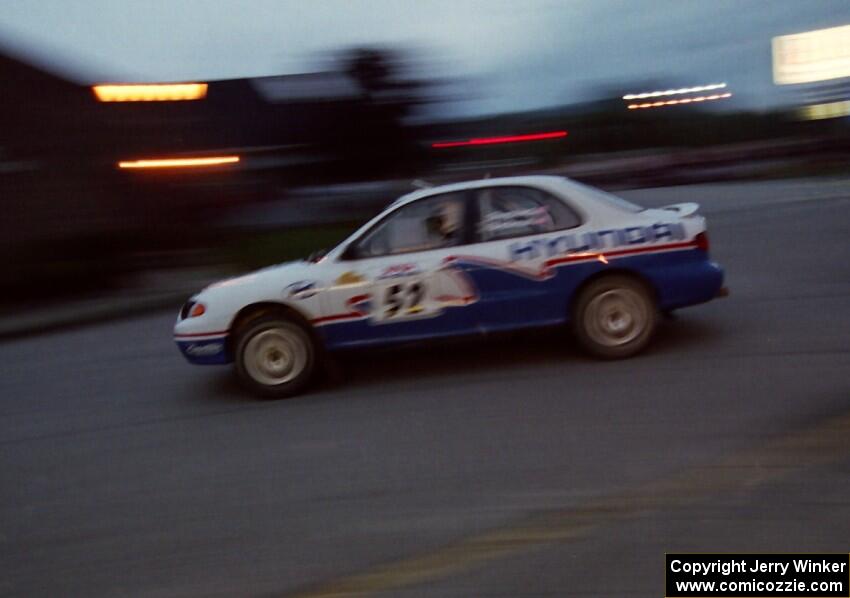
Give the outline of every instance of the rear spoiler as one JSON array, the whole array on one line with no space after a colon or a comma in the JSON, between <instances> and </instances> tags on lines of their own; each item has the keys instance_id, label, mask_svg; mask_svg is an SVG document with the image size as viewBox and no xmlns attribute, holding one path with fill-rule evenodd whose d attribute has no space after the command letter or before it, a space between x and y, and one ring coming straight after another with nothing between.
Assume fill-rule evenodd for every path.
<instances>
[{"instance_id":1,"label":"rear spoiler","mask_svg":"<svg viewBox=\"0 0 850 598\"><path fill-rule=\"evenodd\" d=\"M678 216L683 218L695 215L699 210L699 204L691 202L682 203L674 204L663 207L660 209L675 212Z\"/></svg>"}]
</instances>

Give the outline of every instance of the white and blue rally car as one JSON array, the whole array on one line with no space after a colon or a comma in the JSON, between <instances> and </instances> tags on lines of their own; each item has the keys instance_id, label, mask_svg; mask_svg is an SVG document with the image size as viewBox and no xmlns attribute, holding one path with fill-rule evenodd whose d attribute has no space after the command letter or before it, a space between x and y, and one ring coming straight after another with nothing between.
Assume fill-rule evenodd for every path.
<instances>
[{"instance_id":1,"label":"white and blue rally car","mask_svg":"<svg viewBox=\"0 0 850 598\"><path fill-rule=\"evenodd\" d=\"M644 348L655 330L658 313L704 302L724 294L722 269L709 258L705 220L692 202L646 210L605 192L556 176L526 176L480 180L424 189L403 196L329 252L317 258L274 266L209 286L182 306L173 334L181 352L192 364L235 364L240 379L249 388L266 397L290 396L302 390L310 381L327 351L523 328L569 324L582 347L602 358L627 358Z\"/></svg>"}]
</instances>

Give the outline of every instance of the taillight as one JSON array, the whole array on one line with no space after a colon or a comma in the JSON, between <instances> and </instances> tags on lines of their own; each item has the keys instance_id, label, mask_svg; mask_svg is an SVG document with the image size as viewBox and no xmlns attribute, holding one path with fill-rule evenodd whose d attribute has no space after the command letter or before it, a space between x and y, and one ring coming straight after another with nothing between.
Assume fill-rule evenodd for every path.
<instances>
[{"instance_id":1,"label":"taillight","mask_svg":"<svg viewBox=\"0 0 850 598\"><path fill-rule=\"evenodd\" d=\"M700 232L695 238L697 248L707 252L709 251L709 240L708 236L706 232Z\"/></svg>"}]
</instances>

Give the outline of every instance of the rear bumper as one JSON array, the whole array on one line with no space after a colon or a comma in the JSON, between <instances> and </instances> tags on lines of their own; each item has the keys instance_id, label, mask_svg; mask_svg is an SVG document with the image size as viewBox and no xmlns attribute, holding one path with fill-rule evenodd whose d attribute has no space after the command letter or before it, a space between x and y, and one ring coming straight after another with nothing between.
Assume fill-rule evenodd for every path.
<instances>
[{"instance_id":1,"label":"rear bumper","mask_svg":"<svg viewBox=\"0 0 850 598\"><path fill-rule=\"evenodd\" d=\"M724 284L724 271L717 263L708 260L685 262L654 271L652 278L659 295L659 307L663 310L669 310L703 303L725 295L729 293Z\"/></svg>"}]
</instances>

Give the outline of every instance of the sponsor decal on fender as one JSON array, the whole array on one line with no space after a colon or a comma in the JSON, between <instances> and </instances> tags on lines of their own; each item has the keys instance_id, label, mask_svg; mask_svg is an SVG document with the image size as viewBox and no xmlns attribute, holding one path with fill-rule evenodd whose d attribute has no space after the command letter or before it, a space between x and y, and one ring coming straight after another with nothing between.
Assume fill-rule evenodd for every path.
<instances>
[{"instance_id":1,"label":"sponsor decal on fender","mask_svg":"<svg viewBox=\"0 0 850 598\"><path fill-rule=\"evenodd\" d=\"M319 290L315 282L313 281L298 281L287 286L284 292L287 297L298 300L307 299L314 296Z\"/></svg>"},{"instance_id":2,"label":"sponsor decal on fender","mask_svg":"<svg viewBox=\"0 0 850 598\"><path fill-rule=\"evenodd\" d=\"M349 285L358 284L362 283L366 281L365 277L355 272L351 271L347 271L342 274L335 280L335 284L340 286L345 285Z\"/></svg>"},{"instance_id":3,"label":"sponsor decal on fender","mask_svg":"<svg viewBox=\"0 0 850 598\"><path fill-rule=\"evenodd\" d=\"M413 263L406 263L402 264L398 264L389 266L377 277L379 280L384 279L396 278L418 274L421 274L421 271L417 265Z\"/></svg>"},{"instance_id":4,"label":"sponsor decal on fender","mask_svg":"<svg viewBox=\"0 0 850 598\"><path fill-rule=\"evenodd\" d=\"M189 344L185 350L188 355L199 357L215 355L220 353L223 349L223 343L208 343L206 344Z\"/></svg>"}]
</instances>

